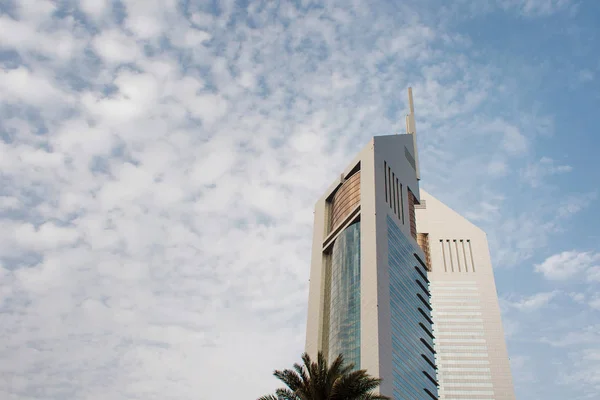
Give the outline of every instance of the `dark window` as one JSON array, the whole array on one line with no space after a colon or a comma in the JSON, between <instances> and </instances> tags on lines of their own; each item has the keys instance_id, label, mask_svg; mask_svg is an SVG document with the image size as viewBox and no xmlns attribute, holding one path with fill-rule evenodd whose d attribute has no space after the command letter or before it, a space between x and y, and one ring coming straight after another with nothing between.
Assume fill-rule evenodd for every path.
<instances>
[{"instance_id":1,"label":"dark window","mask_svg":"<svg viewBox=\"0 0 600 400\"><path fill-rule=\"evenodd\" d=\"M426 307L431 311L432 311L432 309L428 302L419 294L416 295L421 299L421 300Z\"/></svg>"},{"instance_id":2,"label":"dark window","mask_svg":"<svg viewBox=\"0 0 600 400\"><path fill-rule=\"evenodd\" d=\"M418 279L414 281L418 282L417 283L426 294L429 297L431 297L431 294L429 292L419 280Z\"/></svg>"},{"instance_id":3,"label":"dark window","mask_svg":"<svg viewBox=\"0 0 600 400\"><path fill-rule=\"evenodd\" d=\"M424 390L432 399L437 400L439 399L433 395L428 389L424 389Z\"/></svg>"},{"instance_id":4,"label":"dark window","mask_svg":"<svg viewBox=\"0 0 600 400\"><path fill-rule=\"evenodd\" d=\"M418 309L419 311L430 324L433 324L433 322L427 314L419 307Z\"/></svg>"},{"instance_id":5,"label":"dark window","mask_svg":"<svg viewBox=\"0 0 600 400\"><path fill-rule=\"evenodd\" d=\"M420 338L420 340L433 354L437 354L436 353L432 347L424 340L426 339Z\"/></svg>"},{"instance_id":6,"label":"dark window","mask_svg":"<svg viewBox=\"0 0 600 400\"><path fill-rule=\"evenodd\" d=\"M428 336L430 336L430 338L434 339L434 337L432 333L421 323L419 323L419 324L423 330L427 333Z\"/></svg>"},{"instance_id":7,"label":"dark window","mask_svg":"<svg viewBox=\"0 0 600 400\"><path fill-rule=\"evenodd\" d=\"M419 268L415 266L415 269L420 275L428 284L430 283L428 279Z\"/></svg>"},{"instance_id":8,"label":"dark window","mask_svg":"<svg viewBox=\"0 0 600 400\"><path fill-rule=\"evenodd\" d=\"M431 377L426 371L422 371L422 372L435 386L439 386L436 380Z\"/></svg>"},{"instance_id":9,"label":"dark window","mask_svg":"<svg viewBox=\"0 0 600 400\"><path fill-rule=\"evenodd\" d=\"M414 252L414 255L417 260L423 268L426 272L427 270L426 264L421 260L421 259L416 252L415 254Z\"/></svg>"},{"instance_id":10,"label":"dark window","mask_svg":"<svg viewBox=\"0 0 600 400\"><path fill-rule=\"evenodd\" d=\"M437 367L435 365L428 357L423 354L421 354L421 357L433 368L437 370Z\"/></svg>"}]
</instances>

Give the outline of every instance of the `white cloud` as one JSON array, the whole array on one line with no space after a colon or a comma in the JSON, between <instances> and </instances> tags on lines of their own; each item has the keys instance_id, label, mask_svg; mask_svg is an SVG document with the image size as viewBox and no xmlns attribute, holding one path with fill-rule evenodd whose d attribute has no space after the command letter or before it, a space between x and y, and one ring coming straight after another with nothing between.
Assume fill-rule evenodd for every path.
<instances>
[{"instance_id":1,"label":"white cloud","mask_svg":"<svg viewBox=\"0 0 600 400\"><path fill-rule=\"evenodd\" d=\"M569 293L569 295L575 302L579 303L583 303L585 300L585 294L581 293L576 293Z\"/></svg>"},{"instance_id":2,"label":"white cloud","mask_svg":"<svg viewBox=\"0 0 600 400\"><path fill-rule=\"evenodd\" d=\"M528 312L537 311L550 303L550 301L561 293L558 291L554 291L550 292L545 292L537 293L531 296L523 297L518 300L507 300L507 304L511 307L516 309L520 311L524 311Z\"/></svg>"},{"instance_id":3,"label":"white cloud","mask_svg":"<svg viewBox=\"0 0 600 400\"><path fill-rule=\"evenodd\" d=\"M541 342L547 343L555 347L559 347L578 346L592 344L600 344L600 325L588 325L579 330L569 332L558 339L550 339L545 337L541 338Z\"/></svg>"},{"instance_id":4,"label":"white cloud","mask_svg":"<svg viewBox=\"0 0 600 400\"><path fill-rule=\"evenodd\" d=\"M57 9L57 5L53 2L49 0L21 0L17 5L18 14L21 19L39 22L43 21L48 20Z\"/></svg>"},{"instance_id":5,"label":"white cloud","mask_svg":"<svg viewBox=\"0 0 600 400\"><path fill-rule=\"evenodd\" d=\"M184 46L192 48L198 46L210 40L212 36L208 32L201 30L190 29L186 31L184 38Z\"/></svg>"},{"instance_id":6,"label":"white cloud","mask_svg":"<svg viewBox=\"0 0 600 400\"><path fill-rule=\"evenodd\" d=\"M503 146L506 151L510 154L521 154L525 152L528 148L528 144L527 140L523 134L515 127L507 126L504 132Z\"/></svg>"},{"instance_id":7,"label":"white cloud","mask_svg":"<svg viewBox=\"0 0 600 400\"><path fill-rule=\"evenodd\" d=\"M10 386L0 380L0 398L165 398L246 398L269 392L276 384L270 372L295 362L303 349L313 202L370 136L403 131L404 87L414 86L425 182L470 207L472 217L491 225L512 241L503 242L502 249L516 257L527 256L539 245L528 241L539 229L550 231L587 203L566 210L554 219L538 213L525 224L520 220L537 210L508 195L502 179L515 169L514 156L527 158L538 133L529 126L544 126L550 117L524 109L516 117L507 106L520 97L522 81L512 88L498 68L479 57L472 57L469 38L431 22L421 9L389 12L384 7L327 3L324 8L297 9L291 2L276 8L255 4L240 13L233 2L221 2L215 16L194 2L183 12L176 1L125 1L124 24L112 20L112 2L82 1L77 6L94 20L92 31L74 12L54 13L56 2L25 4L17 21L6 15L0 16L0 47L19 54L0 74L0 110L2 114L0 211L0 297L4 305L0 336L4 345L0 375L11 377ZM538 311L550 297L518 297L514 308ZM507 207L517 204L522 215L507 216ZM519 320L507 332L523 331Z\"/></svg>"},{"instance_id":8,"label":"white cloud","mask_svg":"<svg viewBox=\"0 0 600 400\"><path fill-rule=\"evenodd\" d=\"M521 173L522 178L534 188L540 187L542 185L545 178L554 175L571 172L573 168L568 165L558 165L551 158L543 157L537 163L529 164Z\"/></svg>"},{"instance_id":9,"label":"white cloud","mask_svg":"<svg viewBox=\"0 0 600 400\"><path fill-rule=\"evenodd\" d=\"M590 300L589 304L593 309L600 310L600 296L597 296L591 299Z\"/></svg>"},{"instance_id":10,"label":"white cloud","mask_svg":"<svg viewBox=\"0 0 600 400\"><path fill-rule=\"evenodd\" d=\"M590 267L587 271L587 279L591 282L600 282L600 266L592 266L594 267Z\"/></svg>"},{"instance_id":11,"label":"white cloud","mask_svg":"<svg viewBox=\"0 0 600 400\"><path fill-rule=\"evenodd\" d=\"M491 176L504 176L506 175L508 171L508 167L505 161L499 160L494 160L496 161L491 161L488 165L488 170Z\"/></svg>"},{"instance_id":12,"label":"white cloud","mask_svg":"<svg viewBox=\"0 0 600 400\"><path fill-rule=\"evenodd\" d=\"M505 338L508 340L517 336L517 335L521 330L521 326L516 320L510 319L503 315L502 318L502 324Z\"/></svg>"},{"instance_id":13,"label":"white cloud","mask_svg":"<svg viewBox=\"0 0 600 400\"><path fill-rule=\"evenodd\" d=\"M126 27L130 30L140 39L148 39L157 37L162 31L161 22L151 17L145 16L133 16L128 18L127 17Z\"/></svg>"},{"instance_id":14,"label":"white cloud","mask_svg":"<svg viewBox=\"0 0 600 400\"><path fill-rule=\"evenodd\" d=\"M523 383L530 385L534 382L535 378L534 370L531 366L532 361L530 356L524 355L518 355L510 357L510 365L512 374L516 382Z\"/></svg>"},{"instance_id":15,"label":"white cloud","mask_svg":"<svg viewBox=\"0 0 600 400\"><path fill-rule=\"evenodd\" d=\"M559 216L563 217L567 217L578 212L587 207L594 201L596 200L597 196L597 192L589 193L571 196L568 202L564 203L558 210Z\"/></svg>"},{"instance_id":16,"label":"white cloud","mask_svg":"<svg viewBox=\"0 0 600 400\"><path fill-rule=\"evenodd\" d=\"M65 96L54 84L51 80L22 66L16 69L0 71L0 101L7 102L24 102L39 106L45 105L53 101L54 99L59 98L64 101Z\"/></svg>"},{"instance_id":17,"label":"white cloud","mask_svg":"<svg viewBox=\"0 0 600 400\"><path fill-rule=\"evenodd\" d=\"M565 251L561 253L550 256L540 264L535 265L535 271L543 274L545 278L552 280L565 280L574 277L583 273L589 271L590 277L593 277L593 273L600 264L600 253L590 252L583 252L572 250L574 251Z\"/></svg>"},{"instance_id":18,"label":"white cloud","mask_svg":"<svg viewBox=\"0 0 600 400\"><path fill-rule=\"evenodd\" d=\"M93 39L92 45L99 57L109 64L116 64L132 62L138 60L143 56L135 40L135 39L119 30L114 29L103 31Z\"/></svg>"},{"instance_id":19,"label":"white cloud","mask_svg":"<svg viewBox=\"0 0 600 400\"><path fill-rule=\"evenodd\" d=\"M80 9L84 12L96 19L101 18L108 11L109 7L109 0L80 0L79 5Z\"/></svg>"},{"instance_id":20,"label":"white cloud","mask_svg":"<svg viewBox=\"0 0 600 400\"><path fill-rule=\"evenodd\" d=\"M16 228L15 232L16 244L27 250L44 251L66 246L71 245L77 240L79 235L73 227L61 227L49 222L47 222L36 228L30 224L24 224Z\"/></svg>"},{"instance_id":21,"label":"white cloud","mask_svg":"<svg viewBox=\"0 0 600 400\"><path fill-rule=\"evenodd\" d=\"M0 211L8 210L12 209L16 209L20 208L20 202L18 198L11 196L0 196Z\"/></svg>"},{"instance_id":22,"label":"white cloud","mask_svg":"<svg viewBox=\"0 0 600 400\"><path fill-rule=\"evenodd\" d=\"M507 9L514 9L521 14L529 17L540 16L547 16L571 8L575 3L571 0L499 0L500 5Z\"/></svg>"},{"instance_id":23,"label":"white cloud","mask_svg":"<svg viewBox=\"0 0 600 400\"><path fill-rule=\"evenodd\" d=\"M588 69L584 69L579 72L579 79L582 83L586 83L592 81L593 81L595 76L593 72Z\"/></svg>"}]
</instances>

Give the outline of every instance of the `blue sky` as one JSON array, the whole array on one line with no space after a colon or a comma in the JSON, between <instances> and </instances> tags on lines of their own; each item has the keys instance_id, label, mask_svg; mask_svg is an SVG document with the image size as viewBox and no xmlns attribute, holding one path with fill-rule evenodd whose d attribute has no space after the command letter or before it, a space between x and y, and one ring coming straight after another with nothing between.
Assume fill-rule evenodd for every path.
<instances>
[{"instance_id":1,"label":"blue sky","mask_svg":"<svg viewBox=\"0 0 600 400\"><path fill-rule=\"evenodd\" d=\"M0 359L0 398L7 399L255 398L277 387L271 369L291 366L303 351L313 203L371 136L403 132L407 86L414 89L423 187L486 230L490 243L518 400L597 399L600 392L600 239L598 135L600 100L599 5L592 1L556 0L285 1L277 2L241 1L87 0L75 1L11 0L0 3Z\"/></svg>"}]
</instances>

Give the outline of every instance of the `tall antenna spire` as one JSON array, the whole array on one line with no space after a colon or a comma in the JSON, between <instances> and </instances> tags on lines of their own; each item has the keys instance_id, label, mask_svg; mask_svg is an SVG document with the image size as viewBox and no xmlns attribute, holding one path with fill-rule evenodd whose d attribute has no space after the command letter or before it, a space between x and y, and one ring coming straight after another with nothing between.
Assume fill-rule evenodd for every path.
<instances>
[{"instance_id":1,"label":"tall antenna spire","mask_svg":"<svg viewBox=\"0 0 600 400\"><path fill-rule=\"evenodd\" d=\"M420 173L418 153L416 137L416 126L414 110L414 106L412 93L412 89L410 86L408 89L408 93L409 113L406 117L406 133L413 135L413 142L415 163L416 175L417 179L420 180Z\"/></svg>"}]
</instances>

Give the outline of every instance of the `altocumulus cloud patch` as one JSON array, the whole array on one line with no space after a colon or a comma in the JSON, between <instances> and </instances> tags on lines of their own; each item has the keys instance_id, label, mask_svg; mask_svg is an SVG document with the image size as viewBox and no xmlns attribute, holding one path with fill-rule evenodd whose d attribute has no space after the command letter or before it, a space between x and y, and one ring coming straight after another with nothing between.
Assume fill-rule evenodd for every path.
<instances>
[{"instance_id":1,"label":"altocumulus cloud patch","mask_svg":"<svg viewBox=\"0 0 600 400\"><path fill-rule=\"evenodd\" d=\"M270 371L296 362L303 348L313 204L320 193L372 135L402 132L405 107L402 93L411 84L415 93L424 187L483 226L490 236L501 291L511 292L513 304L505 313L515 333L509 341L519 393L530 399L530 378L550 386L558 372L543 366L519 385L519 371L544 363L544 348L521 346L524 332L536 332L536 317L550 307L590 304L577 318L585 322L587 336L558 341L568 328L556 326L541 336L582 374L564 375L554 392L577 390L584 395L599 387L592 371L598 360L581 354L594 343L594 279L587 282L579 302L564 294L577 288L540 287L547 283L532 265L550 265L551 256L573 248L547 250L596 199L588 187L562 187L553 179L579 173L576 165L544 152L538 143L552 136L556 122L551 106L539 108L528 97L530 75L511 74L512 62L501 63L493 53L483 58L474 34L459 23L504 12L512 19L533 23L548 16L577 15L569 1L506 1L424 5L417 2L358 4L336 1L314 2L253 2L59 1L18 1L0 7L0 299L0 356L7 361L0 366L0 398L128 398L254 398L276 387ZM530 286L507 286L504 276L523 273ZM515 186L523 175L544 189L543 193L529 185ZM511 107L519 100L519 113Z\"/></svg>"}]
</instances>

